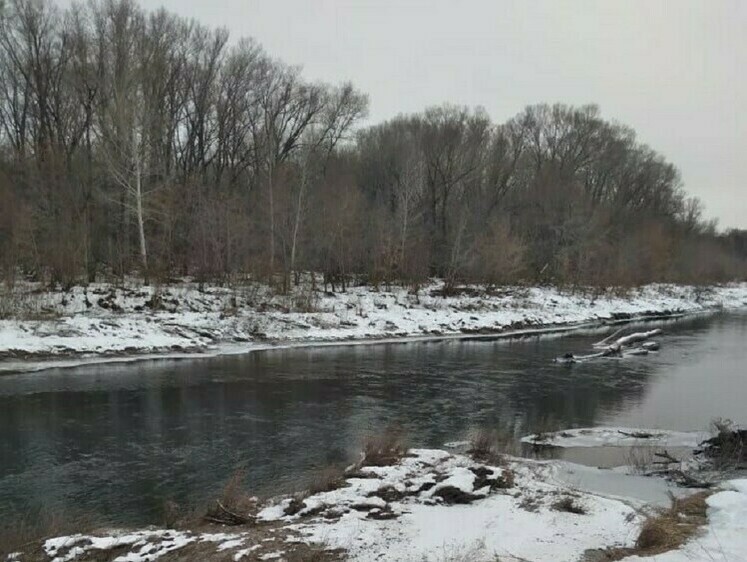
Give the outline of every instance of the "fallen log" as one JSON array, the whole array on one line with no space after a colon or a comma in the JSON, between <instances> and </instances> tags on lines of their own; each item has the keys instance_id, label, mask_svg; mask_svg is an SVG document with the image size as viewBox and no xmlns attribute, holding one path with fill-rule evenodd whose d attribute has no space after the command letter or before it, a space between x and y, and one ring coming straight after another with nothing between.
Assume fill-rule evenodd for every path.
<instances>
[{"instance_id":1,"label":"fallen log","mask_svg":"<svg viewBox=\"0 0 747 562\"><path fill-rule=\"evenodd\" d=\"M666 450L654 452L654 456L664 460L658 461L654 461L653 464L667 465L681 462L670 454Z\"/></svg>"},{"instance_id":2,"label":"fallen log","mask_svg":"<svg viewBox=\"0 0 747 562\"><path fill-rule=\"evenodd\" d=\"M714 487L714 482L707 481L698 479L681 470L675 470L671 472L671 478L679 485L686 488L691 488L706 489Z\"/></svg>"},{"instance_id":3,"label":"fallen log","mask_svg":"<svg viewBox=\"0 0 747 562\"><path fill-rule=\"evenodd\" d=\"M637 342L644 341L662 333L660 329L655 329L647 332L639 332L624 336L618 339L613 343L608 346L608 348L618 350Z\"/></svg>"},{"instance_id":4,"label":"fallen log","mask_svg":"<svg viewBox=\"0 0 747 562\"><path fill-rule=\"evenodd\" d=\"M707 489L713 487L714 483L695 476L682 468L683 464L681 460L674 457L666 450L654 452L654 457L662 460L652 461L652 465L660 467L650 473L668 478L682 487L689 488Z\"/></svg>"},{"instance_id":5,"label":"fallen log","mask_svg":"<svg viewBox=\"0 0 747 562\"><path fill-rule=\"evenodd\" d=\"M577 356L572 353L567 353L564 355L555 359L555 362L562 363L571 364L604 357L621 356L620 352L616 350L607 349L601 352L592 354Z\"/></svg>"},{"instance_id":6,"label":"fallen log","mask_svg":"<svg viewBox=\"0 0 747 562\"><path fill-rule=\"evenodd\" d=\"M639 431L629 432L618 430L621 435L637 439L650 439L659 438L666 434L660 433L656 433L645 431Z\"/></svg>"},{"instance_id":7,"label":"fallen log","mask_svg":"<svg viewBox=\"0 0 747 562\"><path fill-rule=\"evenodd\" d=\"M598 348L602 348L607 347L614 338L625 331L625 328L620 328L614 332L610 335L595 344L591 347Z\"/></svg>"},{"instance_id":8,"label":"fallen log","mask_svg":"<svg viewBox=\"0 0 747 562\"><path fill-rule=\"evenodd\" d=\"M661 329L656 329L644 332L638 332L613 339L624 331L620 329L591 347L601 350L596 353L577 356L572 353L568 353L554 360L558 363L571 364L600 358L609 357L640 356L646 355L651 351L657 351L661 348L658 342L647 342L647 340L662 333ZM628 349L631 345L639 342L643 342L641 345L633 349Z\"/></svg>"}]
</instances>

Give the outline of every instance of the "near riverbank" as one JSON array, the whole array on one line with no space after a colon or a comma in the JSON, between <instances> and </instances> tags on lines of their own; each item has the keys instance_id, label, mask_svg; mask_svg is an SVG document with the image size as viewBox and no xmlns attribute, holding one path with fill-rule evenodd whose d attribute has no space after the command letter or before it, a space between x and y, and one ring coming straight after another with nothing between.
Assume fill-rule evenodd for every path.
<instances>
[{"instance_id":1,"label":"near riverbank","mask_svg":"<svg viewBox=\"0 0 747 562\"><path fill-rule=\"evenodd\" d=\"M659 284L626 291L566 291L551 287L504 287L488 291L476 286L464 287L445 297L443 282L435 281L416 292L400 287L376 290L368 286L351 287L345 293L331 293L302 286L289 295L278 295L265 286L254 283L235 287L202 286L188 281L160 286L93 284L64 291L50 291L28 283L0 294L0 370L21 370L81 362L153 356L240 353L269 347L409 338L431 338L505 334L598 325L632 318L673 315L747 306L747 283L702 288Z\"/></svg>"},{"instance_id":2,"label":"near riverbank","mask_svg":"<svg viewBox=\"0 0 747 562\"><path fill-rule=\"evenodd\" d=\"M708 441L696 459L673 460L665 473L654 459L667 444L702 440L694 434L626 428L593 428L543 435L542 440L582 440L586 447L604 447L613 436L617 443L635 436L636 451L650 451L650 463L605 470L561 461L537 461L502 454L492 433L477 432L461 451L405 448L396 433L388 432L365 443L360 460L343 471L331 469L319 474L305 492L263 501L243 492L240 475L228 484L221 498L198 517L174 510L166 527L133 530L103 529L33 541L3 558L10 562L66 562L96 560L122 562L193 560L217 561L300 560L417 561L425 560L542 562L569 561L588 562L650 560L678 562L693 560L744 561L747 550L747 481L719 463L727 458L740 464L744 456L725 455L724 445L743 434L724 430ZM667 476L687 468L697 474L720 475L699 489L678 485Z\"/></svg>"}]
</instances>

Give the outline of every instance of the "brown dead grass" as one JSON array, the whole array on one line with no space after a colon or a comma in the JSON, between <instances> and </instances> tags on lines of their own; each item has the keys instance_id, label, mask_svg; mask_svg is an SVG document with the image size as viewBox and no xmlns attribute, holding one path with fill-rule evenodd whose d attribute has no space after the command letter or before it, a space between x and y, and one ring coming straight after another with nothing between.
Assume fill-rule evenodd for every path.
<instances>
[{"instance_id":1,"label":"brown dead grass","mask_svg":"<svg viewBox=\"0 0 747 562\"><path fill-rule=\"evenodd\" d=\"M408 449L405 443L404 432L400 426L391 426L382 432L374 435L370 435L364 439L362 450L364 456L360 466L389 466L397 463L403 457L407 454Z\"/></svg>"},{"instance_id":2,"label":"brown dead grass","mask_svg":"<svg viewBox=\"0 0 747 562\"><path fill-rule=\"evenodd\" d=\"M233 562L237 550L256 545L261 546L241 559L249 562L259 562L262 557L274 552L283 552L282 559L291 562L336 562L346 559L342 550L327 550L323 544L287 541L288 534L273 532L278 527L270 525L252 529L251 534L246 535L245 543L230 549L218 550L218 544L211 541L196 541L158 557L159 562ZM106 550L90 550L75 558L75 562L108 562L140 548L131 544ZM26 548L21 559L27 562L49 562L49 558L43 551L40 543L36 543L34 550ZM68 551L64 548L56 554L64 556ZM4 560L5 551L0 551L0 560ZM154 549L159 543L154 542Z\"/></svg>"},{"instance_id":3,"label":"brown dead grass","mask_svg":"<svg viewBox=\"0 0 747 562\"><path fill-rule=\"evenodd\" d=\"M239 513L246 514L252 513L256 510L257 504L257 498L250 495L246 490L246 470L242 468L238 468L231 476L224 487L220 500L222 504L232 511Z\"/></svg>"},{"instance_id":4,"label":"brown dead grass","mask_svg":"<svg viewBox=\"0 0 747 562\"><path fill-rule=\"evenodd\" d=\"M512 455L516 453L516 443L512 436L499 431L485 428L478 428L469 433L469 447L467 451L474 461L499 465L505 463L504 455Z\"/></svg>"},{"instance_id":5,"label":"brown dead grass","mask_svg":"<svg viewBox=\"0 0 747 562\"><path fill-rule=\"evenodd\" d=\"M261 560L263 556L273 552L283 552L282 559L291 562L336 562L344 560L343 552L339 550L326 550L323 545L309 544L298 542L289 542L279 539L272 541L254 543L263 545L260 549L254 551L243 557L241 561L254 562ZM159 562L233 562L236 549L231 549L219 552L215 543L207 542L196 542L158 558ZM238 548L245 548L250 545L250 541Z\"/></svg>"},{"instance_id":6,"label":"brown dead grass","mask_svg":"<svg viewBox=\"0 0 747 562\"><path fill-rule=\"evenodd\" d=\"M246 471L242 468L236 470L228 480L224 488L220 499L216 500L215 505L207 509L204 515L204 520L211 523L234 526L253 523L259 508L258 499L245 491Z\"/></svg>"},{"instance_id":7,"label":"brown dead grass","mask_svg":"<svg viewBox=\"0 0 747 562\"><path fill-rule=\"evenodd\" d=\"M258 562L265 555L275 552L283 552L282 559L294 562L336 562L346 559L342 550L326 550L324 543L310 543L287 539L291 537L299 540L299 535L284 528L284 522L269 522L251 526L251 528L226 528L202 523L197 527L185 530L195 534L220 532L239 533L245 537L245 543L219 552L218 544L211 541L196 541L174 551L166 553L157 559L161 562L233 562L234 556L237 550L260 544L259 549L253 551L241 559L250 562ZM16 531L11 535L5 534L0 545L0 561L4 561L7 553L23 551L21 559L25 562L49 562L50 559L42 549L44 539L78 533L96 536L106 536L110 532L100 527L93 528L83 519L62 519L42 528L30 527L22 529L17 524ZM124 545L108 550L90 550L76 558L76 562L108 562L139 548L132 545ZM62 547L57 555L64 555L69 551L69 547ZM159 543L158 539L151 539L155 549ZM7 540L10 535L12 542Z\"/></svg>"},{"instance_id":8,"label":"brown dead grass","mask_svg":"<svg viewBox=\"0 0 747 562\"><path fill-rule=\"evenodd\" d=\"M607 561L620 560L628 556L637 555L642 557L653 556L678 548L690 539L707 521L706 513L707 509L706 499L711 492L700 492L686 498L672 498L671 507L647 518L642 525L634 547L610 549L605 553Z\"/></svg>"},{"instance_id":9,"label":"brown dead grass","mask_svg":"<svg viewBox=\"0 0 747 562\"><path fill-rule=\"evenodd\" d=\"M49 538L68 535L76 533L88 533L102 525L96 522L96 518L88 515L65 513L45 513L8 523L4 521L0 529L0 554L6 554L20 551L24 552L23 560L35 561L40 560L48 560L41 547L43 541ZM0 560L5 560L1 556Z\"/></svg>"},{"instance_id":10,"label":"brown dead grass","mask_svg":"<svg viewBox=\"0 0 747 562\"><path fill-rule=\"evenodd\" d=\"M207 502L185 505L170 501L164 502L162 510L160 523L163 527L196 532L206 531L218 524L214 519L222 519L225 515L221 506L233 513L252 520L259 509L259 500L246 491L246 470L242 468L237 468L226 481L219 497Z\"/></svg>"},{"instance_id":11,"label":"brown dead grass","mask_svg":"<svg viewBox=\"0 0 747 562\"><path fill-rule=\"evenodd\" d=\"M312 476L308 491L310 496L319 493L333 491L346 485L345 474L342 468L335 466L329 466L318 471Z\"/></svg>"},{"instance_id":12,"label":"brown dead grass","mask_svg":"<svg viewBox=\"0 0 747 562\"><path fill-rule=\"evenodd\" d=\"M696 493L685 498L672 498L672 505L670 509L670 512L681 513L687 516L701 518L704 520L706 519L707 505L706 500L711 494L711 492L704 491Z\"/></svg>"}]
</instances>

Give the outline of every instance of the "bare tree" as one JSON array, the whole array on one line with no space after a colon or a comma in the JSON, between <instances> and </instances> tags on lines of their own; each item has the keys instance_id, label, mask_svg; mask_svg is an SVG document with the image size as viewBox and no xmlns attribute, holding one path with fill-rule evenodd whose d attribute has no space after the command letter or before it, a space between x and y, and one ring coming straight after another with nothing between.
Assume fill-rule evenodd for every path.
<instances>
[{"instance_id":1,"label":"bare tree","mask_svg":"<svg viewBox=\"0 0 747 562\"><path fill-rule=\"evenodd\" d=\"M121 191L120 203L125 211L135 216L141 266L147 280L148 270L148 257L145 227L145 200L149 192L147 186L150 149L152 145L151 124L157 108L153 107L154 100L148 98L145 85L153 52L148 40L144 15L131 2L109 3L102 5L101 11L96 14L99 39L115 62L111 75L107 77L106 105L102 105L97 131L108 174Z\"/></svg>"},{"instance_id":2,"label":"bare tree","mask_svg":"<svg viewBox=\"0 0 747 562\"><path fill-rule=\"evenodd\" d=\"M489 140L490 122L482 110L472 113L465 109L446 106L427 110L424 117L423 149L426 169L426 184L428 191L429 215L434 246L433 256L435 257L434 270L438 273L444 273L443 265L450 261L450 227L449 220L452 210L456 210L458 215L455 233L461 233L463 217L458 205L454 205L454 199L462 196L474 183L480 175L484 161L484 148Z\"/></svg>"},{"instance_id":3,"label":"bare tree","mask_svg":"<svg viewBox=\"0 0 747 562\"><path fill-rule=\"evenodd\" d=\"M269 269L271 276L275 270L276 240L274 190L275 172L297 149L303 134L323 108L323 90L318 86L307 85L300 78L299 68L290 67L265 59L260 70L257 100L262 113L262 120L253 123L253 146L258 154L256 161L261 164L266 180L269 208L269 235L270 257Z\"/></svg>"},{"instance_id":4,"label":"bare tree","mask_svg":"<svg viewBox=\"0 0 747 562\"><path fill-rule=\"evenodd\" d=\"M347 136L356 122L365 115L367 108L367 98L355 90L351 84L344 84L338 88L325 92L323 98L323 107L314 123L309 125L302 138L299 149L300 155L299 159L300 177L298 184L291 242L290 265L290 272L295 272L299 233L302 223L305 197L309 186L323 176L328 159L341 141L350 140Z\"/></svg>"}]
</instances>

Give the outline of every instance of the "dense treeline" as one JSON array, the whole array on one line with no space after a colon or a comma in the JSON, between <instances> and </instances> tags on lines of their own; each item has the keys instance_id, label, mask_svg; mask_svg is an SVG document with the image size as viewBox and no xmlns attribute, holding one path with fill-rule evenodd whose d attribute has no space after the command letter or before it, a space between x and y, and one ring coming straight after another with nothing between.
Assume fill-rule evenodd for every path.
<instances>
[{"instance_id":1,"label":"dense treeline","mask_svg":"<svg viewBox=\"0 0 747 562\"><path fill-rule=\"evenodd\" d=\"M231 43L225 30L211 30L164 11L149 13L130 0L98 0L60 12L49 0L0 0L0 265L8 281L19 274L65 285L138 271L147 278L186 274L215 281L250 272L287 288L300 270L315 270L342 281L350 273L362 274L373 282L417 282L437 274L454 283L465 280L491 284L517 281L602 284L631 284L657 280L690 282L721 281L746 275L747 232L719 233L701 218L701 204L684 194L677 168L637 141L631 129L602 119L596 107L531 106L505 124L495 125L483 111L443 105L361 130L368 98L349 84L332 86L305 81L298 69L273 59L250 39Z\"/></svg>"}]
</instances>

